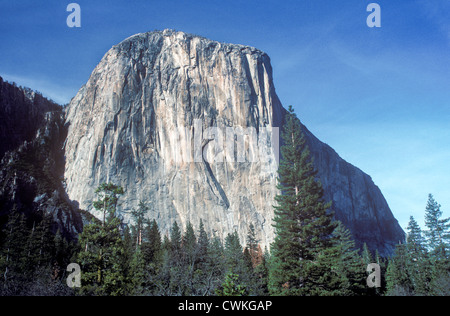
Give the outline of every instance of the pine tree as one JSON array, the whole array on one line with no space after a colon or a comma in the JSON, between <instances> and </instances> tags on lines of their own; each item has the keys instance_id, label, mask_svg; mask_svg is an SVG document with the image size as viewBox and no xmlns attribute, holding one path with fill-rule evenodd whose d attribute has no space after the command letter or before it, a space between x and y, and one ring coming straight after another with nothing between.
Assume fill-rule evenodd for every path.
<instances>
[{"instance_id":1,"label":"pine tree","mask_svg":"<svg viewBox=\"0 0 450 316\"><path fill-rule=\"evenodd\" d=\"M167 256L163 265L164 273L163 271L164 280L163 284L165 284L166 290L172 296L184 295L186 289L183 258L182 251L182 233L179 226L175 220L170 230L170 242L164 246L169 248L167 248Z\"/></svg>"},{"instance_id":2,"label":"pine tree","mask_svg":"<svg viewBox=\"0 0 450 316\"><path fill-rule=\"evenodd\" d=\"M441 206L435 200L432 194L429 195L425 212L425 224L429 230L424 231L428 241L429 259L432 266L431 273L430 292L434 295L450 295L450 255L449 251L450 231L450 218L441 219L442 215Z\"/></svg>"},{"instance_id":3,"label":"pine tree","mask_svg":"<svg viewBox=\"0 0 450 316\"><path fill-rule=\"evenodd\" d=\"M225 280L220 289L216 289L216 295L219 296L242 296L246 295L246 287L243 285L239 284L239 277L238 275L231 272L230 272L226 275Z\"/></svg>"},{"instance_id":4,"label":"pine tree","mask_svg":"<svg viewBox=\"0 0 450 316\"><path fill-rule=\"evenodd\" d=\"M200 222L198 234L198 258L199 268L201 269L205 269L207 264L208 258L209 239L204 227L203 221L201 219Z\"/></svg>"},{"instance_id":5,"label":"pine tree","mask_svg":"<svg viewBox=\"0 0 450 316\"><path fill-rule=\"evenodd\" d=\"M53 240L55 250L54 255L54 262L53 264L55 279L60 278L65 274L65 270L69 263L71 258L74 251L74 245L66 240L62 235L59 229L58 229L54 237L54 242Z\"/></svg>"},{"instance_id":6,"label":"pine tree","mask_svg":"<svg viewBox=\"0 0 450 316\"><path fill-rule=\"evenodd\" d=\"M255 268L261 263L263 255L262 251L259 245L259 241L256 236L256 232L253 223L250 223L249 225L247 237L247 243L246 248L250 257L252 267Z\"/></svg>"},{"instance_id":7,"label":"pine tree","mask_svg":"<svg viewBox=\"0 0 450 316\"><path fill-rule=\"evenodd\" d=\"M225 262L225 272L234 274L238 276L238 282L244 285L248 290L249 288L253 289L253 269L250 256L248 251L242 247L237 231L236 230L232 233L229 233L225 239L225 246L224 250Z\"/></svg>"},{"instance_id":8,"label":"pine tree","mask_svg":"<svg viewBox=\"0 0 450 316\"><path fill-rule=\"evenodd\" d=\"M408 224L407 231L406 245L408 261L407 261L409 276L410 274L413 288L416 295L427 295L429 292L430 274L429 267L430 263L428 257L425 241L420 227L412 215L410 216L410 220Z\"/></svg>"},{"instance_id":9,"label":"pine tree","mask_svg":"<svg viewBox=\"0 0 450 316\"><path fill-rule=\"evenodd\" d=\"M277 204L275 208L274 226L276 234L275 240L272 246L272 254L270 276L270 290L273 295L296 295L309 294L322 285L314 278L315 274L307 273L326 269L322 265L324 257L320 254L326 249L332 246L333 242L331 237L336 225L333 221L331 212L327 212L331 205L323 202L323 189L317 178L317 173L314 168L305 137L302 132L300 123L295 114L291 106L286 116L286 122L282 134L284 144L281 148L282 157L278 171L278 188L282 193L275 198Z\"/></svg>"},{"instance_id":10,"label":"pine tree","mask_svg":"<svg viewBox=\"0 0 450 316\"><path fill-rule=\"evenodd\" d=\"M54 236L51 231L52 221L51 217L45 213L42 218L36 217L29 233L25 247L25 258L23 258L26 280L23 281L26 286L26 291L21 295L40 295L47 292L52 279L53 258L55 250L53 240L54 242Z\"/></svg>"},{"instance_id":11,"label":"pine tree","mask_svg":"<svg viewBox=\"0 0 450 316\"><path fill-rule=\"evenodd\" d=\"M329 246L323 249L316 257L311 265L306 265L306 273L310 276L310 280L305 286L307 295L328 296L345 296L362 295L365 291L365 281L366 279L364 266L356 248L355 243L351 236L350 231L340 222L336 222L337 226L333 233L333 243Z\"/></svg>"},{"instance_id":12,"label":"pine tree","mask_svg":"<svg viewBox=\"0 0 450 316\"><path fill-rule=\"evenodd\" d=\"M225 239L225 251L224 251L226 262L226 270L233 273L238 275L240 282L248 281L247 279L249 275L248 266L245 261L244 253L242 245L240 243L239 236L236 230L232 233L229 233Z\"/></svg>"},{"instance_id":13,"label":"pine tree","mask_svg":"<svg viewBox=\"0 0 450 316\"><path fill-rule=\"evenodd\" d=\"M248 228L247 241L247 246L246 246L249 250L251 254L257 251L258 244L259 242L256 237L256 232L253 223L250 223Z\"/></svg>"},{"instance_id":14,"label":"pine tree","mask_svg":"<svg viewBox=\"0 0 450 316\"><path fill-rule=\"evenodd\" d=\"M0 291L1 295L20 295L26 286L27 275L28 273L26 264L27 252L25 246L27 243L29 234L26 223L25 216L14 209L9 215L7 224L5 228L5 243L3 248L1 269L2 273L2 279Z\"/></svg>"},{"instance_id":15,"label":"pine tree","mask_svg":"<svg viewBox=\"0 0 450 316\"><path fill-rule=\"evenodd\" d=\"M369 248L368 249L367 243L364 242L363 244L361 256L362 262L364 268L365 274L364 281L369 276L370 272L366 271L366 269L369 264L376 263L373 255ZM365 295L371 296L375 296L379 295L378 290L377 288L373 288L365 287Z\"/></svg>"},{"instance_id":16,"label":"pine tree","mask_svg":"<svg viewBox=\"0 0 450 316\"><path fill-rule=\"evenodd\" d=\"M103 212L103 218L102 222L104 226L106 222L106 216L108 215L112 217L116 216L117 203L120 195L124 194L123 188L112 183L103 183L96 189L95 193L97 196L98 200L93 203L94 208Z\"/></svg>"},{"instance_id":17,"label":"pine tree","mask_svg":"<svg viewBox=\"0 0 450 316\"><path fill-rule=\"evenodd\" d=\"M176 221L175 221L172 226L170 233L170 239L171 251L172 255L177 261L181 261L181 250L182 234L180 229Z\"/></svg>"},{"instance_id":18,"label":"pine tree","mask_svg":"<svg viewBox=\"0 0 450 316\"><path fill-rule=\"evenodd\" d=\"M249 295L253 295L260 296L268 294L267 285L267 281L268 271L263 252L259 244L259 241L256 236L256 232L253 223L250 223L248 228L247 239L247 243L244 252L244 259L246 268L248 272L247 285L247 290Z\"/></svg>"},{"instance_id":19,"label":"pine tree","mask_svg":"<svg viewBox=\"0 0 450 316\"><path fill-rule=\"evenodd\" d=\"M204 295L213 295L216 288L220 286L220 285L224 279L226 271L226 260L224 247L222 241L216 236L211 239L208 249L207 265L205 283L205 288Z\"/></svg>"},{"instance_id":20,"label":"pine tree","mask_svg":"<svg viewBox=\"0 0 450 316\"><path fill-rule=\"evenodd\" d=\"M380 296L385 294L386 286L386 269L387 271L386 259L381 256L380 255L378 249L377 250L376 248L375 253L374 263L378 264L380 268L380 287L375 287L375 294Z\"/></svg>"},{"instance_id":21,"label":"pine tree","mask_svg":"<svg viewBox=\"0 0 450 316\"><path fill-rule=\"evenodd\" d=\"M82 286L80 290L80 294L87 295L125 295L125 273L122 259L124 252L124 246L121 233L121 223L119 219L116 215L119 195L123 194L123 189L113 184L103 184L95 191L100 200L94 201L94 207L103 212L103 219L101 223L94 218L90 224L85 226L79 240L81 248L76 261L80 263L82 271Z\"/></svg>"},{"instance_id":22,"label":"pine tree","mask_svg":"<svg viewBox=\"0 0 450 316\"><path fill-rule=\"evenodd\" d=\"M145 262L140 248L135 250L132 256L129 269L129 280L127 280L127 285L129 285L128 293L133 296L140 296L150 294L147 283L146 271Z\"/></svg>"},{"instance_id":23,"label":"pine tree","mask_svg":"<svg viewBox=\"0 0 450 316\"><path fill-rule=\"evenodd\" d=\"M425 223L428 229L425 233L428 238L429 244L429 248L432 255L438 260L447 258L450 236L450 223L449 225L450 218L441 219L442 215L441 206L435 200L431 193L428 198L427 204L425 212Z\"/></svg>"},{"instance_id":24,"label":"pine tree","mask_svg":"<svg viewBox=\"0 0 450 316\"><path fill-rule=\"evenodd\" d=\"M135 222L136 238L136 247L140 246L142 244L144 224L145 214L148 212L149 208L143 201L140 201L139 204L138 209L132 211L132 216Z\"/></svg>"},{"instance_id":25,"label":"pine tree","mask_svg":"<svg viewBox=\"0 0 450 316\"><path fill-rule=\"evenodd\" d=\"M183 278L183 282L182 282L184 286L183 295L192 295L196 293L195 287L197 286L195 276L197 266L198 258L198 250L197 241L194 229L189 220L186 225L186 229L184 234L182 238L182 262Z\"/></svg>"},{"instance_id":26,"label":"pine tree","mask_svg":"<svg viewBox=\"0 0 450 316\"><path fill-rule=\"evenodd\" d=\"M197 256L198 255L197 240L194 229L190 221L188 221L186 225L185 233L182 238L182 247L183 261L187 265L193 273L194 267L198 259Z\"/></svg>"},{"instance_id":27,"label":"pine tree","mask_svg":"<svg viewBox=\"0 0 450 316\"><path fill-rule=\"evenodd\" d=\"M114 218L111 218L104 227L106 228L105 233L105 237L102 249L104 250L100 262L103 268L100 272L101 295L117 296L127 294L126 289L127 289L126 284L126 272L124 269L124 263L123 259L124 255L124 249L123 238L121 234L121 223L118 217Z\"/></svg>"},{"instance_id":28,"label":"pine tree","mask_svg":"<svg viewBox=\"0 0 450 316\"><path fill-rule=\"evenodd\" d=\"M363 243L362 254L361 254L363 262L363 263L366 267L368 264L374 263L374 260L371 252L368 247L366 243Z\"/></svg>"},{"instance_id":29,"label":"pine tree","mask_svg":"<svg viewBox=\"0 0 450 316\"><path fill-rule=\"evenodd\" d=\"M54 236L52 233L52 224L53 224L51 216L48 214L44 214L42 220L36 225L36 229L33 235L34 241L31 241L32 247L31 252L34 257L33 261L36 265L41 267L46 266L52 261L54 250Z\"/></svg>"},{"instance_id":30,"label":"pine tree","mask_svg":"<svg viewBox=\"0 0 450 316\"><path fill-rule=\"evenodd\" d=\"M203 221L200 220L196 253L196 260L195 269L192 282L194 290L194 295L204 296L207 295L212 294L212 290L216 287L211 287L213 272L210 265L209 254L210 241L204 227Z\"/></svg>"},{"instance_id":31,"label":"pine tree","mask_svg":"<svg viewBox=\"0 0 450 316\"><path fill-rule=\"evenodd\" d=\"M172 268L173 262L171 254L172 250L171 242L168 236L164 235L161 246L161 266L156 276L152 278L152 284L154 285L153 294L163 296L171 296L174 292L173 285L171 284L172 280Z\"/></svg>"},{"instance_id":32,"label":"pine tree","mask_svg":"<svg viewBox=\"0 0 450 316\"><path fill-rule=\"evenodd\" d=\"M411 277L408 271L408 264L407 249L405 244L399 244L396 248L394 256L389 260L386 275L386 295L391 296L410 296L414 294L414 289L411 281Z\"/></svg>"},{"instance_id":33,"label":"pine tree","mask_svg":"<svg viewBox=\"0 0 450 316\"><path fill-rule=\"evenodd\" d=\"M129 226L125 226L122 230L121 234L122 236L122 243L121 248L123 249L120 258L119 267L123 274L123 290L122 294L127 295L130 293L139 293L141 286L139 281L140 273L139 269L144 268L143 264L141 267L135 265L141 263L137 257L136 253L140 253L140 247L136 248L136 244L134 239L131 234Z\"/></svg>"},{"instance_id":34,"label":"pine tree","mask_svg":"<svg viewBox=\"0 0 450 316\"><path fill-rule=\"evenodd\" d=\"M337 270L342 276L342 280L340 284L340 291L339 295L346 295L350 296L357 295L364 295L366 288L366 273L365 275L367 265L363 264L362 259L350 232L341 222L338 222L338 226L334 232L336 239L339 257L337 261Z\"/></svg>"},{"instance_id":35,"label":"pine tree","mask_svg":"<svg viewBox=\"0 0 450 316\"><path fill-rule=\"evenodd\" d=\"M163 262L163 249L160 231L156 220L148 221L144 221L142 243L136 253L135 264L143 264L143 271L142 290L145 295L153 295L157 294L159 290L156 285L162 283L158 278Z\"/></svg>"},{"instance_id":36,"label":"pine tree","mask_svg":"<svg viewBox=\"0 0 450 316\"><path fill-rule=\"evenodd\" d=\"M259 254L257 260L258 264L254 268L254 274L256 278L255 290L252 294L258 296L269 296L268 282L269 272L268 254L264 254L258 245L258 252Z\"/></svg>"},{"instance_id":37,"label":"pine tree","mask_svg":"<svg viewBox=\"0 0 450 316\"><path fill-rule=\"evenodd\" d=\"M154 220L151 222L147 222L144 227L144 235L143 242L141 246L142 253L144 261L147 267L153 274L157 274L157 272L161 265L162 261L162 243L161 236L157 222Z\"/></svg>"}]
</instances>

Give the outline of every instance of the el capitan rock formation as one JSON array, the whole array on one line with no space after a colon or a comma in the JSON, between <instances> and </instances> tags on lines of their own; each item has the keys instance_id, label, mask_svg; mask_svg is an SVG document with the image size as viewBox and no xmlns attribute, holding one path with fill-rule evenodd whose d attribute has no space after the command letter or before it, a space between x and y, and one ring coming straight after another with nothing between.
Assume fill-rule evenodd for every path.
<instances>
[{"instance_id":1,"label":"el capitan rock formation","mask_svg":"<svg viewBox=\"0 0 450 316\"><path fill-rule=\"evenodd\" d=\"M181 32L166 30L134 35L109 50L92 73L88 81L72 100L66 110L66 120L68 131L65 147L65 176L69 198L79 203L80 208L92 211L96 187L103 182L112 182L124 187L126 193L121 199L120 209L126 218L142 199L150 208L147 217L156 219L162 231L167 231L175 220L184 227L188 220L197 227L202 218L209 233L221 237L236 230L244 244L249 223L253 223L263 246L268 246L273 239L272 225L274 196L278 193L276 187L277 168L275 152L268 151L268 161L248 162L192 162L177 158L185 156L200 121L202 132L213 126L223 130L229 127L252 127L259 133L264 129L282 126L285 111L275 92L269 56L262 51L246 46L220 43ZM306 136L328 200L332 200L336 217L350 229L359 245L366 241L370 249L378 249L382 255L390 254L397 243L404 238L404 234L390 210L382 194L368 175L340 158L334 150L320 141L305 128ZM248 139L245 149L261 147L259 140ZM208 146L208 142L202 142L202 150Z\"/></svg>"}]
</instances>

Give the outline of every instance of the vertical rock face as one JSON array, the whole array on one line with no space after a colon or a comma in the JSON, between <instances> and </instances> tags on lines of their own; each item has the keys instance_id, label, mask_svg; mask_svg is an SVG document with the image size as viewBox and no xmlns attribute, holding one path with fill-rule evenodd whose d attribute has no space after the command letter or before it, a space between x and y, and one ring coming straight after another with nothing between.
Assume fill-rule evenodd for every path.
<instances>
[{"instance_id":1,"label":"vertical rock face","mask_svg":"<svg viewBox=\"0 0 450 316\"><path fill-rule=\"evenodd\" d=\"M120 209L128 212L142 200L151 208L147 217L156 219L164 232L176 221L183 226L190 220L197 228L201 218L211 233L222 237L237 229L243 241L250 221L259 228L261 241L267 245L272 237L272 203L275 192L276 162L273 158L268 164L244 162L235 163L208 161L203 157L196 158L195 133L201 133L201 151L210 151L215 147L205 144L207 128L214 127L223 132L228 127L270 127L276 125L281 107L273 89L271 68L268 56L256 49L237 45L227 45L179 32L163 31L136 35L113 47L95 69L87 83L70 103L67 118L69 129L66 147L66 180L69 197L80 203L81 208L92 210L95 189L101 182L112 182L122 185L126 191Z\"/></svg>"},{"instance_id":2,"label":"vertical rock face","mask_svg":"<svg viewBox=\"0 0 450 316\"><path fill-rule=\"evenodd\" d=\"M277 138L274 127L282 126L285 111L275 93L269 56L251 47L220 43L184 33L168 30L134 35L115 46L105 55L88 80L68 106L66 117L68 132L65 149L65 178L69 197L79 203L80 208L94 212L92 204L95 199L94 189L102 182L113 182L124 187L126 192L121 201L120 208L125 217L142 199L150 208L147 217L157 219L162 231L167 231L174 221L184 226L190 220L197 228L201 218L210 233L223 238L228 233L236 230L244 243L249 223L253 223L257 229L261 243L266 247L274 239L272 221L277 172L276 151L269 144L276 144ZM334 151L307 132L308 138L328 199L332 199L337 216L355 233L362 229L361 236L365 239L367 226L377 225L372 236L381 252L389 252L391 245L396 243L403 233L393 217L383 197L368 176L342 160ZM221 145L219 134L223 136L230 130L237 133L226 138L225 145ZM246 153L245 159L239 159L240 147ZM256 152L260 153L259 159L250 160ZM387 230L380 227L387 223L391 226ZM394 232L385 236L386 231Z\"/></svg>"}]
</instances>

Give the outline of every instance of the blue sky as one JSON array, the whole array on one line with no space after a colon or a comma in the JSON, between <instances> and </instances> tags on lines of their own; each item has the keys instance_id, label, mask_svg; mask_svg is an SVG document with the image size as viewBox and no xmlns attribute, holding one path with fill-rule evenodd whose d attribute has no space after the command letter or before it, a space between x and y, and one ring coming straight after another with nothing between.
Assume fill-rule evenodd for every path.
<instances>
[{"instance_id":1,"label":"blue sky","mask_svg":"<svg viewBox=\"0 0 450 316\"><path fill-rule=\"evenodd\" d=\"M173 0L93 1L35 0L19 1L5 0L0 3L0 76L36 90L60 103L67 103L88 79L91 72L106 52L114 45L136 33L169 28L196 34L220 41L254 46L268 53L274 69L274 81L278 95L285 106L293 105L299 117L317 137L331 146L345 159L370 175L382 191L401 226L406 229L410 214L423 226L423 216L428 193L432 193L442 206L445 218L450 215L450 0L373 1L381 6L381 28L369 28L366 24L368 1L362 0L257 0ZM73 1L81 6L81 28L68 28L66 7Z\"/></svg>"}]
</instances>

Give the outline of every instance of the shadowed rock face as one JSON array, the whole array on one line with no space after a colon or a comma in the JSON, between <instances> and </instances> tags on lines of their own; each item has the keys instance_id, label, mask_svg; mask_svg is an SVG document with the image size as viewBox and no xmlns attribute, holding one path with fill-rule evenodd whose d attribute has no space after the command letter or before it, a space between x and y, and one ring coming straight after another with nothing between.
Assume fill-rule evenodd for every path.
<instances>
[{"instance_id":1,"label":"shadowed rock face","mask_svg":"<svg viewBox=\"0 0 450 316\"><path fill-rule=\"evenodd\" d=\"M29 223L40 221L43 215L50 215L53 221L52 226L54 234L58 231L69 240L75 239L82 230L83 224L89 221L91 215L78 212L71 204L65 193L63 185L61 181L64 170L64 157L62 148L66 135L64 124L65 119L62 107L43 97L40 93L5 82L0 76L0 227L6 223L10 214L16 211L23 214Z\"/></svg>"},{"instance_id":2,"label":"shadowed rock face","mask_svg":"<svg viewBox=\"0 0 450 316\"><path fill-rule=\"evenodd\" d=\"M372 251L378 250L383 257L393 254L396 245L405 238L405 234L392 213L385 199L380 190L374 183L370 176L366 174L356 167L345 161L329 146L320 141L304 126L304 131L306 135L308 144L314 159L314 163L324 189L326 201L332 201L332 209L335 214L335 218L341 221L351 232L358 246L362 247L365 242Z\"/></svg>"},{"instance_id":3,"label":"shadowed rock face","mask_svg":"<svg viewBox=\"0 0 450 316\"><path fill-rule=\"evenodd\" d=\"M277 141L275 133L273 139L261 137L267 131L271 136L272 128L282 126L285 112L275 92L269 56L262 52L248 46L225 44L180 32L166 30L135 35L114 46L104 57L67 108L66 121L69 126L65 149L65 178L69 197L79 203L81 208L94 212L92 204L95 189L101 182L113 182L124 187L126 193L121 200L120 208L125 218L129 218L128 212L142 200L150 207L147 217L156 219L162 231L167 231L175 220L183 227L189 220L197 228L201 218L210 234L224 238L226 234L237 230L243 244L246 240L248 225L253 222L262 245L267 247L274 238L272 225L274 197L278 192L276 188L276 151L264 144ZM336 217L350 228L358 242L367 242L371 248L377 247L382 254L388 254L403 234L381 193L366 174L342 160L331 148L318 140L305 129L328 200L332 200ZM255 132L256 137L244 136L244 149L247 154L265 148L264 154L255 161L233 162L228 158L236 157L238 137L227 137L235 147L229 151L212 134L218 130L225 136L227 128L240 128Z\"/></svg>"}]
</instances>

